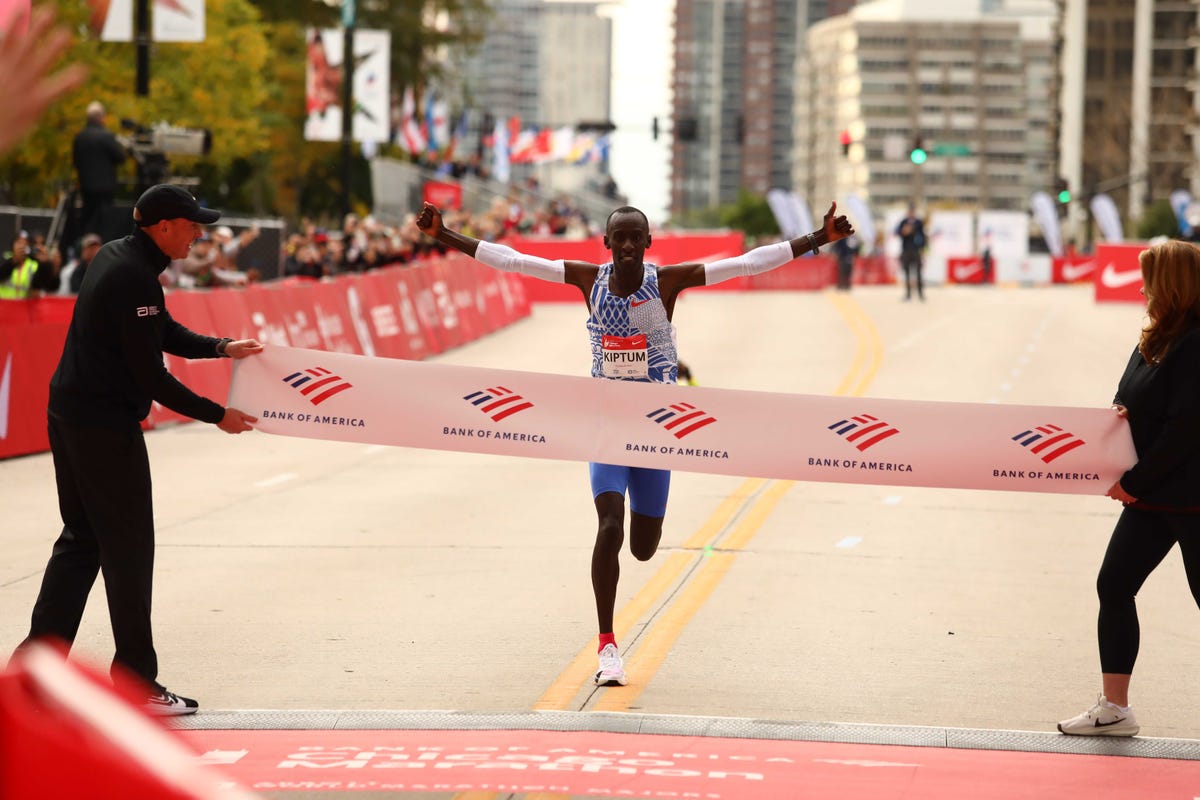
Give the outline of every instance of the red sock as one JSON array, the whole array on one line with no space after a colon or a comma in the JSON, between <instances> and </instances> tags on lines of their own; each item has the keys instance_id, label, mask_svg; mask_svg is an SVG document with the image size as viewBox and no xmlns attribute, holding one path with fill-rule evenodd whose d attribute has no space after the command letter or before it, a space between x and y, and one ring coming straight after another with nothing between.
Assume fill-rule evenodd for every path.
<instances>
[{"instance_id":1,"label":"red sock","mask_svg":"<svg viewBox=\"0 0 1200 800\"><path fill-rule=\"evenodd\" d=\"M599 634L599 641L598 652L603 649L607 644L612 644L615 648L617 644L615 638L615 634L611 632L607 633L603 633Z\"/></svg>"}]
</instances>

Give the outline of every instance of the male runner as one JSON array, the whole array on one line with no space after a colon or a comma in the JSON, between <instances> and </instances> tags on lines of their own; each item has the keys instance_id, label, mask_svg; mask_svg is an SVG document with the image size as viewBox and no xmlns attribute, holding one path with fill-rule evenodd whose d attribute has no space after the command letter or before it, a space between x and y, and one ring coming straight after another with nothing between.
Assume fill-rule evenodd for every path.
<instances>
[{"instance_id":1,"label":"male runner","mask_svg":"<svg viewBox=\"0 0 1200 800\"><path fill-rule=\"evenodd\" d=\"M587 325L592 344L592 377L676 384L678 365L672 316L679 293L688 288L709 285L734 277L755 275L782 266L800 255L853 234L853 228L845 216L835 216L836 202L827 211L822 229L791 240L759 247L740 256L707 264L691 263L660 267L643 262L651 241L648 219L640 210L626 205L613 211L608 218L603 245L612 252L613 261L602 265L576 261L548 260L523 254L506 246L482 241L443 227L440 209L426 201L416 223L425 234L494 268L578 287L591 313ZM625 493L630 499L630 549L635 558L644 562L654 556L660 540L670 481L669 470L592 463L590 469L592 491L598 518L598 531L592 557L591 574L599 626L599 667L594 676L595 685L626 685L626 676L613 631L614 606L619 575L619 556L624 538ZM618 350L646 356L610 362L603 354Z\"/></svg>"}]
</instances>

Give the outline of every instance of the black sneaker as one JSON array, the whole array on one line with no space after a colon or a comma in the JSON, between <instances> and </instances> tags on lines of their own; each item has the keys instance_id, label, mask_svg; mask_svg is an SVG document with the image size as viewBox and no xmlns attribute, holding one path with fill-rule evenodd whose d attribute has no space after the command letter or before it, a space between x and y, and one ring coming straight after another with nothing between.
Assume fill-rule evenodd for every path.
<instances>
[{"instance_id":1,"label":"black sneaker","mask_svg":"<svg viewBox=\"0 0 1200 800\"><path fill-rule=\"evenodd\" d=\"M177 716L195 713L198 709L198 704L196 700L177 695L160 686L153 693L149 695L143 704L143 708L152 715L165 716Z\"/></svg>"}]
</instances>

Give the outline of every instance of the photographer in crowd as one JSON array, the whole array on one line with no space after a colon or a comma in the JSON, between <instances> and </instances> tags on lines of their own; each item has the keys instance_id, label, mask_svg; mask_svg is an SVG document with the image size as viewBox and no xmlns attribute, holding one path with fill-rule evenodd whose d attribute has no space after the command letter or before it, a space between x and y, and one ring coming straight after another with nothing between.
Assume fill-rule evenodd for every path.
<instances>
[{"instance_id":1,"label":"photographer in crowd","mask_svg":"<svg viewBox=\"0 0 1200 800\"><path fill-rule=\"evenodd\" d=\"M123 164L127 157L127 152L114 134L105 127L106 110L101 103L94 101L87 106L85 127L75 136L72 149L74 167L77 173L82 204L80 224L83 231L103 231L104 210L113 207L117 185L117 168Z\"/></svg>"}]
</instances>

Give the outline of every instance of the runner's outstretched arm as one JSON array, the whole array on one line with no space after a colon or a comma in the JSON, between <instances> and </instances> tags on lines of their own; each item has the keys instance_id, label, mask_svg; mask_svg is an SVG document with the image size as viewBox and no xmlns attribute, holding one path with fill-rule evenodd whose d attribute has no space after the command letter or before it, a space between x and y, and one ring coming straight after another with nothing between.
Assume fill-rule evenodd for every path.
<instances>
[{"instance_id":1,"label":"runner's outstretched arm","mask_svg":"<svg viewBox=\"0 0 1200 800\"><path fill-rule=\"evenodd\" d=\"M426 201L416 220L417 227L424 233L440 242L456 249L488 266L507 272L514 272L556 283L566 283L567 263L560 259L554 261L521 253L507 246L480 240L446 228L443 224L441 211L434 205Z\"/></svg>"},{"instance_id":2,"label":"runner's outstretched arm","mask_svg":"<svg viewBox=\"0 0 1200 800\"><path fill-rule=\"evenodd\" d=\"M736 277L756 275L779 267L808 252L820 252L818 248L854 234L854 228L845 215L836 215L836 202L833 202L823 219L823 225L820 230L782 242L765 245L749 251L739 256L723 259L706 264L682 264L664 268L660 274L660 282L665 296L669 296L672 303L676 294L684 289L713 284Z\"/></svg>"},{"instance_id":3,"label":"runner's outstretched arm","mask_svg":"<svg viewBox=\"0 0 1200 800\"><path fill-rule=\"evenodd\" d=\"M704 265L705 286L735 277L756 275L779 267L808 252L817 253L820 246L827 245L853 234L853 227L844 215L836 216L836 202L833 202L824 217L822 229L787 241L758 247L738 257L724 259Z\"/></svg>"}]
</instances>

